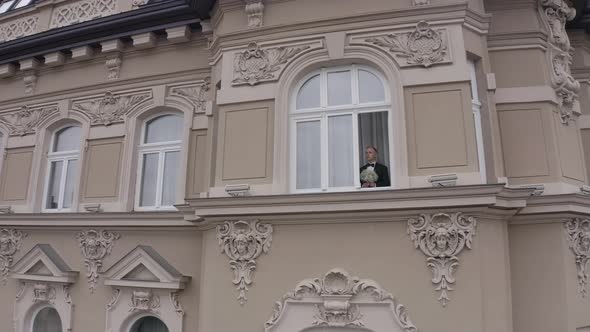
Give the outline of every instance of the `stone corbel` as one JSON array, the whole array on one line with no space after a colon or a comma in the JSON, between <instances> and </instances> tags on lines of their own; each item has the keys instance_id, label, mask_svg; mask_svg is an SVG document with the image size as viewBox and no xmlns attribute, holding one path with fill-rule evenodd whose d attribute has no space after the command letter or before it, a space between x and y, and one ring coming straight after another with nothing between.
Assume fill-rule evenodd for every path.
<instances>
[{"instance_id":1,"label":"stone corbel","mask_svg":"<svg viewBox=\"0 0 590 332\"><path fill-rule=\"evenodd\" d=\"M242 306L247 302L246 294L248 288L252 283L252 271L256 270L257 264L256 259L263 253L268 253L271 245L273 228L271 224L263 224L256 221L228 221L223 224L217 226L217 238L221 248L221 252L226 254L230 260L230 267L234 274L233 283L236 287L238 291L238 301Z\"/></svg>"},{"instance_id":2,"label":"stone corbel","mask_svg":"<svg viewBox=\"0 0 590 332\"><path fill-rule=\"evenodd\" d=\"M569 247L574 255L577 269L578 285L578 290L582 297L585 297L587 292L586 287L588 277L587 268L588 261L590 257L590 220L575 218L570 220L565 221L564 226L567 238L569 243Z\"/></svg>"},{"instance_id":3,"label":"stone corbel","mask_svg":"<svg viewBox=\"0 0 590 332\"><path fill-rule=\"evenodd\" d=\"M38 77L36 72L28 72L23 76L23 80L25 87L24 94L26 95L30 95L34 93L36 88Z\"/></svg>"},{"instance_id":4,"label":"stone corbel","mask_svg":"<svg viewBox=\"0 0 590 332\"><path fill-rule=\"evenodd\" d=\"M454 271L459 267L459 260L458 256L466 246L469 250L471 247L472 239L476 231L476 221L475 217L468 217L459 212L451 214L444 213L430 214L423 214L418 217L408 220L408 233L416 248L421 250L427 257L427 265L432 271L433 275L432 282L435 286L435 290L440 291L439 301L443 307L447 305L450 300L448 296L448 292L453 290L452 286L455 282Z\"/></svg>"},{"instance_id":5,"label":"stone corbel","mask_svg":"<svg viewBox=\"0 0 590 332\"><path fill-rule=\"evenodd\" d=\"M245 4L245 12L248 18L248 28L255 28L262 27L263 25L264 5L262 0L243 0Z\"/></svg>"},{"instance_id":6,"label":"stone corbel","mask_svg":"<svg viewBox=\"0 0 590 332\"><path fill-rule=\"evenodd\" d=\"M122 58L120 53L116 53L115 55L107 58L105 63L107 70L107 81L111 81L119 79L119 76L122 63Z\"/></svg>"}]
</instances>

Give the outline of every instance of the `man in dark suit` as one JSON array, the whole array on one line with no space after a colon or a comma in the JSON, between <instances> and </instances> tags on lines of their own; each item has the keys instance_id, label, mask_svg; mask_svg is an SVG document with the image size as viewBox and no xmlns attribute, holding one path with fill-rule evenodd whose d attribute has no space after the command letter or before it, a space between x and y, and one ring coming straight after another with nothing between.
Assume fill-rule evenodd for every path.
<instances>
[{"instance_id":1,"label":"man in dark suit","mask_svg":"<svg viewBox=\"0 0 590 332\"><path fill-rule=\"evenodd\" d=\"M364 181L361 179L362 188L379 187L385 187L390 186L390 179L388 169L384 164L377 163L378 154L378 150L373 146L367 146L365 151L366 155L367 164L360 168L361 173L368 168L372 168L379 178L374 182Z\"/></svg>"}]
</instances>

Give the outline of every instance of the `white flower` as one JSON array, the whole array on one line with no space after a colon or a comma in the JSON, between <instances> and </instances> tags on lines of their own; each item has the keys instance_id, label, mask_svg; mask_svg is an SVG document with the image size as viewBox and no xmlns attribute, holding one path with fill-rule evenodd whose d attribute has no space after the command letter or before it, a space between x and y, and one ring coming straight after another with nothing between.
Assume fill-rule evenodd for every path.
<instances>
[{"instance_id":1,"label":"white flower","mask_svg":"<svg viewBox=\"0 0 590 332\"><path fill-rule=\"evenodd\" d=\"M372 167L368 167L360 173L360 180L363 182L370 182L374 183L377 182L379 177Z\"/></svg>"}]
</instances>

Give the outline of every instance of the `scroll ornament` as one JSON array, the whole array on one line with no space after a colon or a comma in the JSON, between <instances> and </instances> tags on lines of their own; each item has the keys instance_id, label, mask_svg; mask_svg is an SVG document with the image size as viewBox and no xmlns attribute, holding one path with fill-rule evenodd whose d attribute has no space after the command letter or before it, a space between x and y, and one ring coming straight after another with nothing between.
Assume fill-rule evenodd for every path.
<instances>
[{"instance_id":1,"label":"scroll ornament","mask_svg":"<svg viewBox=\"0 0 590 332\"><path fill-rule=\"evenodd\" d=\"M419 248L427 257L427 266L432 270L433 274L432 283L436 285L435 290L440 291L439 301L443 307L447 305L450 300L448 296L448 292L453 290L452 286L455 282L454 271L459 267L459 260L457 256L462 252L465 247L471 249L472 239L476 231L476 221L475 217L466 217L461 212L450 214L442 213L432 214L422 214L417 218L413 218L408 221L408 233L416 248Z\"/></svg>"},{"instance_id":2,"label":"scroll ornament","mask_svg":"<svg viewBox=\"0 0 590 332\"><path fill-rule=\"evenodd\" d=\"M586 297L586 285L588 281L587 263L590 258L590 220L575 218L565 222L564 226L569 243L569 247L575 256L575 260L577 268L578 286L579 291L582 297Z\"/></svg>"},{"instance_id":3,"label":"scroll ornament","mask_svg":"<svg viewBox=\"0 0 590 332\"><path fill-rule=\"evenodd\" d=\"M262 82L276 80L280 71L292 58L311 47L309 45L290 47L260 48L257 43L250 43L246 50L236 55L234 62L234 78L232 82L233 85L249 84L253 86Z\"/></svg>"},{"instance_id":4,"label":"scroll ornament","mask_svg":"<svg viewBox=\"0 0 590 332\"><path fill-rule=\"evenodd\" d=\"M10 271L15 253L19 251L22 243L22 239L26 237L28 234L24 232L14 229L8 229L4 228L0 230L0 273L2 277L2 283L6 285L7 277Z\"/></svg>"},{"instance_id":5,"label":"scroll ornament","mask_svg":"<svg viewBox=\"0 0 590 332\"><path fill-rule=\"evenodd\" d=\"M48 117L49 115L58 111L57 106L51 106L30 108L24 105L21 109L15 112L0 116L0 122L7 126L9 130L9 135L16 136L22 136L35 133L38 125L41 121Z\"/></svg>"},{"instance_id":6,"label":"scroll ornament","mask_svg":"<svg viewBox=\"0 0 590 332\"><path fill-rule=\"evenodd\" d=\"M113 247L114 241L121 237L117 234L103 230L99 231L95 230L88 230L77 233L77 236L83 257L85 258L85 264L87 268L87 278L89 282L89 288L93 294L94 293L98 277L98 273L102 265L102 260L111 253Z\"/></svg>"},{"instance_id":7,"label":"scroll ornament","mask_svg":"<svg viewBox=\"0 0 590 332\"><path fill-rule=\"evenodd\" d=\"M417 328L408 316L405 306L399 303L393 295L381 288L379 284L372 280L349 276L348 272L337 268L330 271L322 278L306 279L299 283L294 290L284 295L279 301L275 302L272 316L265 324L266 330L276 325L281 317L287 301L302 301L317 298L323 302L316 306L317 312L312 323L315 326L321 326L343 328L347 327L358 328L366 327L362 320L363 316L358 305L353 303L356 297L368 297L377 302L390 302L393 313L399 325L406 332L416 332Z\"/></svg>"},{"instance_id":8,"label":"scroll ornament","mask_svg":"<svg viewBox=\"0 0 590 332\"><path fill-rule=\"evenodd\" d=\"M223 224L217 226L217 238L221 248L221 252L226 254L230 260L230 267L234 274L233 284L237 286L238 294L238 301L242 306L247 302L246 294L248 288L252 283L252 273L256 268L257 264L256 259L263 253L268 253L271 245L273 228L271 224L262 224L257 221L238 221L232 222L228 221Z\"/></svg>"},{"instance_id":9,"label":"scroll ornament","mask_svg":"<svg viewBox=\"0 0 590 332\"><path fill-rule=\"evenodd\" d=\"M129 95L116 95L109 91L102 98L88 101L81 101L73 103L73 108L83 112L90 117L92 125L101 125L108 126L114 123L124 121L123 117L134 107L151 97L151 93L147 92L139 94Z\"/></svg>"},{"instance_id":10,"label":"scroll ornament","mask_svg":"<svg viewBox=\"0 0 590 332\"><path fill-rule=\"evenodd\" d=\"M203 80L204 81L200 84L188 86L173 87L170 91L170 95L174 96L178 96L183 98L189 101L194 107L194 111L198 113L202 113L206 112L207 108L207 103L209 100L210 82L210 78L208 77Z\"/></svg>"},{"instance_id":11,"label":"scroll ornament","mask_svg":"<svg viewBox=\"0 0 590 332\"><path fill-rule=\"evenodd\" d=\"M418 65L427 68L437 63L443 62L447 53L447 42L442 33L443 32L432 29L426 21L421 21L417 23L416 28L413 32L393 34L381 37L375 37L366 39L365 41L374 45L388 49L392 53L402 58L405 58L408 65Z\"/></svg>"}]
</instances>

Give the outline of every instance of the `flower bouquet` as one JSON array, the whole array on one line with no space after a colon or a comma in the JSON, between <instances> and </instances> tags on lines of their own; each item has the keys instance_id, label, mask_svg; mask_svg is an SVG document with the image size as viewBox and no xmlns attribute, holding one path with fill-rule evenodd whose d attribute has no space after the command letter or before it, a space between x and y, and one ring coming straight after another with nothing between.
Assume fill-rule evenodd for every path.
<instances>
[{"instance_id":1,"label":"flower bouquet","mask_svg":"<svg viewBox=\"0 0 590 332\"><path fill-rule=\"evenodd\" d=\"M361 182L364 182L375 183L378 181L379 177L372 167L369 167L365 169L360 173L360 178Z\"/></svg>"}]
</instances>

